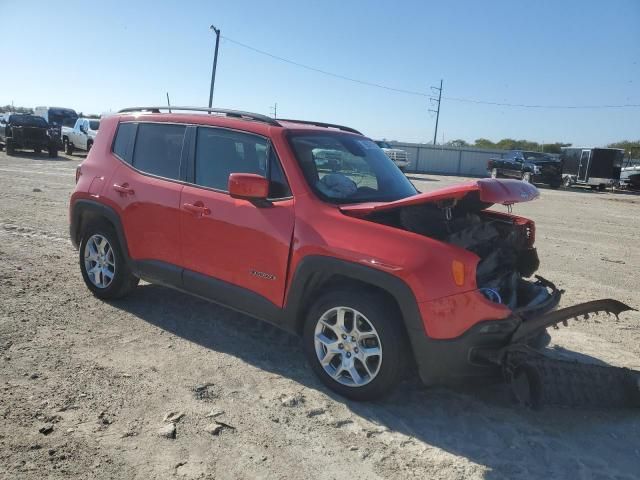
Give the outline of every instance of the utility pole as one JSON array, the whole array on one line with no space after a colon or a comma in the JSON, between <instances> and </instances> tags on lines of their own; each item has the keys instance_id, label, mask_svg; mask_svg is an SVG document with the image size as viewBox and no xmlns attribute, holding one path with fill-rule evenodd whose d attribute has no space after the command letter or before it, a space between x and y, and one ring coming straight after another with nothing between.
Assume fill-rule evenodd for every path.
<instances>
[{"instance_id":1,"label":"utility pole","mask_svg":"<svg viewBox=\"0 0 640 480\"><path fill-rule=\"evenodd\" d=\"M171 111L171 107L170 100L168 92L166 92L167 103L168 107L169 113L173 113Z\"/></svg>"},{"instance_id":2,"label":"utility pole","mask_svg":"<svg viewBox=\"0 0 640 480\"><path fill-rule=\"evenodd\" d=\"M216 39L214 57L212 71L209 100L209 108L212 108L212 103L214 88L215 79L217 63L220 34L221 30L216 28L213 24L209 28L214 31L216 35Z\"/></svg>"},{"instance_id":3,"label":"utility pole","mask_svg":"<svg viewBox=\"0 0 640 480\"><path fill-rule=\"evenodd\" d=\"M277 119L277 102L271 107L270 107L274 119Z\"/></svg>"},{"instance_id":4,"label":"utility pole","mask_svg":"<svg viewBox=\"0 0 640 480\"><path fill-rule=\"evenodd\" d=\"M433 141L433 145L436 145L437 134L439 118L441 100L441 96L443 87L443 81L441 78L440 87L431 87L432 92L438 92L437 105L437 110L428 110L431 112L436 113L436 121ZM435 103L436 99L435 97L430 97L430 101L432 102L432 106Z\"/></svg>"}]
</instances>

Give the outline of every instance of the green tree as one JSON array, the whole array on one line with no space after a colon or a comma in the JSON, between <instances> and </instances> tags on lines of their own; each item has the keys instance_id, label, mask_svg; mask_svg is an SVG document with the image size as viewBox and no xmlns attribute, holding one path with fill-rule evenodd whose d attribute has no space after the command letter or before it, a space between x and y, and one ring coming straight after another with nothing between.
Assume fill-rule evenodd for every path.
<instances>
[{"instance_id":1,"label":"green tree","mask_svg":"<svg viewBox=\"0 0 640 480\"><path fill-rule=\"evenodd\" d=\"M446 142L445 146L458 147L465 147L470 145L464 140L462 139L455 139L457 140L453 140Z\"/></svg>"},{"instance_id":2,"label":"green tree","mask_svg":"<svg viewBox=\"0 0 640 480\"><path fill-rule=\"evenodd\" d=\"M617 148L624 149L625 153L625 158L628 158L630 154L632 159L640 159L640 140L633 141L625 140L620 141L612 143L607 146L613 148Z\"/></svg>"},{"instance_id":3,"label":"green tree","mask_svg":"<svg viewBox=\"0 0 640 480\"><path fill-rule=\"evenodd\" d=\"M474 145L474 146L478 148L491 149L495 149L496 145L491 141L485 138L480 138L475 140Z\"/></svg>"}]
</instances>

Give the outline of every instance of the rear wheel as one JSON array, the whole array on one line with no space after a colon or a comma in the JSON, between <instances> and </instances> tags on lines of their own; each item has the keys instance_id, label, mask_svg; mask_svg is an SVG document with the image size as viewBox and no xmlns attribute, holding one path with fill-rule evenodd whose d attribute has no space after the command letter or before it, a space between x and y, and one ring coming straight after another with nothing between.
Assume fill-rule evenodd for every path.
<instances>
[{"instance_id":1,"label":"rear wheel","mask_svg":"<svg viewBox=\"0 0 640 480\"><path fill-rule=\"evenodd\" d=\"M37 147L35 148L34 149L34 153L39 154L40 154L42 150L40 149L42 148Z\"/></svg>"},{"instance_id":2,"label":"rear wheel","mask_svg":"<svg viewBox=\"0 0 640 480\"><path fill-rule=\"evenodd\" d=\"M532 177L531 172L523 172L522 177L522 181L526 183L531 183L531 181Z\"/></svg>"},{"instance_id":3,"label":"rear wheel","mask_svg":"<svg viewBox=\"0 0 640 480\"><path fill-rule=\"evenodd\" d=\"M108 222L96 222L89 225L85 231L79 248L79 263L84 282L92 293L97 297L103 299L113 299L122 297L128 294L137 286L139 279L133 275L128 265L114 229Z\"/></svg>"},{"instance_id":4,"label":"rear wheel","mask_svg":"<svg viewBox=\"0 0 640 480\"><path fill-rule=\"evenodd\" d=\"M567 175L567 176L564 177L563 181L563 185L568 188L569 187L572 185L571 177Z\"/></svg>"},{"instance_id":5,"label":"rear wheel","mask_svg":"<svg viewBox=\"0 0 640 480\"><path fill-rule=\"evenodd\" d=\"M372 400L390 393L402 377L407 361L407 342L401 325L402 319L397 309L383 298L365 290L352 289L329 292L318 299L309 311L304 328L303 339L305 354L314 371L325 385L341 395L354 400Z\"/></svg>"}]
</instances>

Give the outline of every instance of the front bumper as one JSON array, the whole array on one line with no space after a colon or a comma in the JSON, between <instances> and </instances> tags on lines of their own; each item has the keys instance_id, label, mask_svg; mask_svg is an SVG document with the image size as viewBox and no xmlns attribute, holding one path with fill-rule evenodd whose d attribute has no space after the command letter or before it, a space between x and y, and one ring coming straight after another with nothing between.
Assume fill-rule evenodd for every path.
<instances>
[{"instance_id":1,"label":"front bumper","mask_svg":"<svg viewBox=\"0 0 640 480\"><path fill-rule=\"evenodd\" d=\"M512 312L501 319L490 319L477 323L455 338L445 339L436 339L424 334L420 336L412 335L412 346L420 377L423 382L428 385L465 385L481 379L485 381L487 377L501 377L501 366L485 360L478 352L499 351L510 344L514 335L522 326L554 310L559 303L563 292L549 282L541 280L550 292L549 298L533 307L526 307Z\"/></svg>"}]
</instances>

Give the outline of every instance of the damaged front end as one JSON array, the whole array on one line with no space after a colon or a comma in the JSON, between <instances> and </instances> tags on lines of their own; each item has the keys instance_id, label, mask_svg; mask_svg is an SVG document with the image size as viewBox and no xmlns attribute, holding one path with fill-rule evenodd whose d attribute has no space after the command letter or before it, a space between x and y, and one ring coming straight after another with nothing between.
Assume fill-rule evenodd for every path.
<instances>
[{"instance_id":1,"label":"damaged front end","mask_svg":"<svg viewBox=\"0 0 640 480\"><path fill-rule=\"evenodd\" d=\"M511 385L515 396L521 403L534 407L551 405L601 407L605 406L640 407L640 373L626 369L551 358L544 339L549 339L545 329L567 323L572 318L588 319L590 315L606 312L616 315L633 308L613 299L598 300L556 310L563 292L551 282L535 274L540 265L535 245L535 226L533 221L510 214L512 204L538 198L538 191L534 186L520 181L485 179L473 183L447 188L397 201L379 204L362 204L341 207L344 213L415 233L461 248L476 255L475 280L477 291L492 304L500 305L507 314L499 318L476 318L452 338L437 336L424 339L425 348L414 349L422 379L429 384L468 384L469 380L499 375ZM510 209L508 214L487 209L494 204L504 204Z\"/></svg>"}]
</instances>

